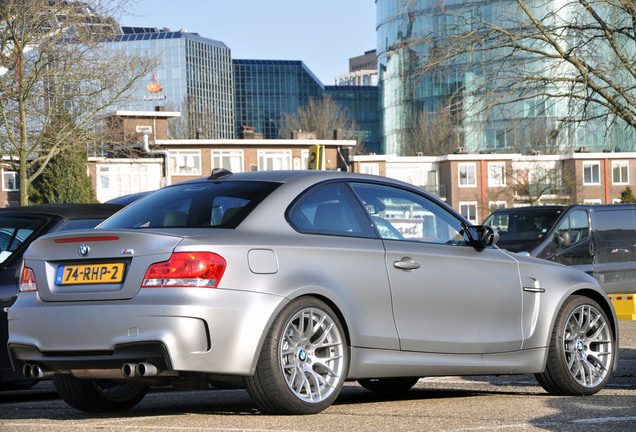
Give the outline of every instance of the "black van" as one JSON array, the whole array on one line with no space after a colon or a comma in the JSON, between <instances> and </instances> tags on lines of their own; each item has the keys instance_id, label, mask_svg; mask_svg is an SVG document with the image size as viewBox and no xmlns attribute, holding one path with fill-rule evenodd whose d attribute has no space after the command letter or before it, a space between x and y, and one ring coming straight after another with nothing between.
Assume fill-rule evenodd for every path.
<instances>
[{"instance_id":1,"label":"black van","mask_svg":"<svg viewBox=\"0 0 636 432\"><path fill-rule=\"evenodd\" d=\"M495 211L484 221L484 225L490 225L498 230L500 238L497 244L500 248L541 258L576 267L595 277L608 294L623 293L631 293L636 291L636 205L628 204L606 205L537 206L514 208L503 208Z\"/></svg>"}]
</instances>

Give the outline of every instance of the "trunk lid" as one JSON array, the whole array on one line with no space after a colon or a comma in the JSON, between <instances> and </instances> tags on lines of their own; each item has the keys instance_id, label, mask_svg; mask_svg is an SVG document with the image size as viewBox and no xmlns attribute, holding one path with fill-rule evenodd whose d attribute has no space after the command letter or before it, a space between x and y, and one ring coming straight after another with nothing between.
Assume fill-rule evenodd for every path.
<instances>
[{"instance_id":1,"label":"trunk lid","mask_svg":"<svg viewBox=\"0 0 636 432\"><path fill-rule=\"evenodd\" d=\"M34 271L40 298L46 302L67 301L97 301L130 299L138 293L144 276L149 266L154 263L165 261L170 257L176 245L183 240L183 236L157 231L122 230L113 231L98 230L86 232L74 232L45 236L35 241L25 253L25 265Z\"/></svg>"}]
</instances>

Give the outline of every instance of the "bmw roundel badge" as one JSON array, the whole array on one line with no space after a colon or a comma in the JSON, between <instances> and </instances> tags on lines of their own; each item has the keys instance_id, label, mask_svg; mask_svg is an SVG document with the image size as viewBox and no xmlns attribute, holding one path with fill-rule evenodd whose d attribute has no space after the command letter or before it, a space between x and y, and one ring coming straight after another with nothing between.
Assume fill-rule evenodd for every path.
<instances>
[{"instance_id":1,"label":"bmw roundel badge","mask_svg":"<svg viewBox=\"0 0 636 432\"><path fill-rule=\"evenodd\" d=\"M79 248L79 253L83 256L89 255L90 249L88 245L84 243L82 243Z\"/></svg>"}]
</instances>

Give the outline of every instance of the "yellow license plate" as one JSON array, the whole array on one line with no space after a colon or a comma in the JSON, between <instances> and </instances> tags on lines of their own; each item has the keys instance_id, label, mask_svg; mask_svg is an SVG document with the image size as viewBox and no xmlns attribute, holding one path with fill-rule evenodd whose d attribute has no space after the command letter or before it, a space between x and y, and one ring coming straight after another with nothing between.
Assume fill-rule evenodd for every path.
<instances>
[{"instance_id":1,"label":"yellow license plate","mask_svg":"<svg viewBox=\"0 0 636 432\"><path fill-rule=\"evenodd\" d=\"M58 266L56 281L56 285L79 284L114 283L122 283L125 263L107 263L105 264L75 265Z\"/></svg>"}]
</instances>

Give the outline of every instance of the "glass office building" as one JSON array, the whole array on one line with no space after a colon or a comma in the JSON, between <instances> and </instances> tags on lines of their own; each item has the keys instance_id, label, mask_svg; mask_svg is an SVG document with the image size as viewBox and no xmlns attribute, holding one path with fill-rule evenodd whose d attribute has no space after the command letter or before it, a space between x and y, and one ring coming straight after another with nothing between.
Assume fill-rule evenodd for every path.
<instances>
[{"instance_id":1,"label":"glass office building","mask_svg":"<svg viewBox=\"0 0 636 432\"><path fill-rule=\"evenodd\" d=\"M234 70L235 104L235 133L237 139L242 126L254 127L256 133L262 133L264 139L292 138L279 136L279 126L282 113L296 114L298 108L308 104L310 97L323 97L323 85L302 61L270 60L233 60Z\"/></svg>"},{"instance_id":2,"label":"glass office building","mask_svg":"<svg viewBox=\"0 0 636 432\"><path fill-rule=\"evenodd\" d=\"M380 139L379 96L380 94L378 86L324 86L325 95L346 109L351 118L355 120L358 128L354 137L345 133L344 139L358 139L364 145L358 151L362 150L366 153L374 153L378 154L382 153L382 149Z\"/></svg>"},{"instance_id":3,"label":"glass office building","mask_svg":"<svg viewBox=\"0 0 636 432\"><path fill-rule=\"evenodd\" d=\"M196 138L195 134L201 138L220 139L230 139L234 137L233 82L231 51L224 43L184 31L172 31L150 27L137 27L121 26L122 34L115 37L111 44L114 49L123 49L158 57L159 64L146 80L138 83L135 96L119 109L131 110L152 111L160 104L168 109L187 113L188 125L187 134L193 136L181 136L173 138Z\"/></svg>"},{"instance_id":4,"label":"glass office building","mask_svg":"<svg viewBox=\"0 0 636 432\"><path fill-rule=\"evenodd\" d=\"M459 113L456 127L461 140L457 143L469 152L489 151L502 152L532 151L533 135L540 140L555 139L554 148L566 151L584 147L593 152L618 148L624 151L634 151L636 141L631 130L614 122L610 115L591 119L582 102L564 96L560 99L512 97L515 102L498 109L484 110L484 89L479 83L488 82L496 97L497 88L516 87L493 73L498 65L484 61L485 66L481 71L474 59L479 55L459 57L457 63L437 68L435 74L422 72L425 57L433 55L436 48L444 51L445 47L420 45L418 41L430 33L438 36L458 31L466 31L471 20L497 21L498 26L518 25L519 14L511 13L515 6L515 1L476 3L464 0L441 4L433 0L376 0L377 15L377 44L379 76L381 91L381 139L386 154L400 154L404 144L411 139L413 129L418 127L418 116L422 111L437 112L443 107ZM559 69L559 63L549 64L541 58L522 57L518 64L535 71L537 77L546 72L558 77L567 71ZM559 7L548 2L532 6L535 13ZM553 79L551 93L558 93L558 79ZM571 12L563 6L558 13L565 14ZM516 96L527 90L518 86ZM556 138L547 138L554 130ZM566 22L571 17L558 16Z\"/></svg>"}]
</instances>

